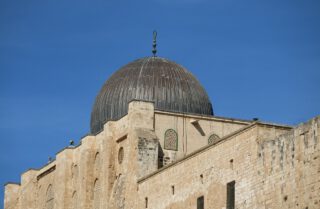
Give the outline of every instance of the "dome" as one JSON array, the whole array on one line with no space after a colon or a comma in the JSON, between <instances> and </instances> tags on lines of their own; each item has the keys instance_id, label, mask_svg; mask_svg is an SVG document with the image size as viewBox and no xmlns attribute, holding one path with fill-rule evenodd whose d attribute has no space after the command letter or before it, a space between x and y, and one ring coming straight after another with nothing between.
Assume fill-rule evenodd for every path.
<instances>
[{"instance_id":1,"label":"dome","mask_svg":"<svg viewBox=\"0 0 320 209\"><path fill-rule=\"evenodd\" d=\"M213 115L212 105L206 92L199 82L190 72L180 65L166 59L158 57L148 57L136 60L124 66L114 73L105 83L96 98L91 115L91 133L95 134L99 132L103 129L103 125L108 121L113 120L117 120L128 113L128 103L133 100L153 101L155 105L155 109L164 111L186 113L205 115Z\"/></svg>"}]
</instances>

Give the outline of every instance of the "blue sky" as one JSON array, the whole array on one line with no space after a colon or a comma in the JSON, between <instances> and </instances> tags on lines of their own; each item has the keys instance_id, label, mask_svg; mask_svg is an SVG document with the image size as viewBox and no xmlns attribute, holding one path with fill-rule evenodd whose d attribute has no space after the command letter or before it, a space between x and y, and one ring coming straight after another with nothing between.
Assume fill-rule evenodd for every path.
<instances>
[{"instance_id":1,"label":"blue sky","mask_svg":"<svg viewBox=\"0 0 320 209\"><path fill-rule=\"evenodd\" d=\"M0 184L10 181L19 182L20 174L29 168L38 168L47 162L48 156L53 156L73 138L76 142L89 131L90 114L95 97L106 79L118 68L135 59L151 55L152 32L155 28L158 32L158 55L173 60L189 69L201 82L210 96L216 115L247 119L257 117L265 121L295 125L320 114L320 0L270 0L266 1L248 0L143 0L136 1L90 0L38 0L0 0L0 168ZM0 199L3 200L3 187L0 186Z\"/></svg>"}]
</instances>

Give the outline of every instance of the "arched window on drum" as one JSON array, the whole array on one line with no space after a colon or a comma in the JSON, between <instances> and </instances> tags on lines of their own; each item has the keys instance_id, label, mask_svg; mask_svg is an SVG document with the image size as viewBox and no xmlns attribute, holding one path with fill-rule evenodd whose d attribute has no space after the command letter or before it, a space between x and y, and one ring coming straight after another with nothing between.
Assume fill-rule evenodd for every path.
<instances>
[{"instance_id":1,"label":"arched window on drum","mask_svg":"<svg viewBox=\"0 0 320 209\"><path fill-rule=\"evenodd\" d=\"M172 129L168 129L165 133L164 138L164 149L168 150L172 150L177 151L178 149L178 135L176 131Z\"/></svg>"}]
</instances>

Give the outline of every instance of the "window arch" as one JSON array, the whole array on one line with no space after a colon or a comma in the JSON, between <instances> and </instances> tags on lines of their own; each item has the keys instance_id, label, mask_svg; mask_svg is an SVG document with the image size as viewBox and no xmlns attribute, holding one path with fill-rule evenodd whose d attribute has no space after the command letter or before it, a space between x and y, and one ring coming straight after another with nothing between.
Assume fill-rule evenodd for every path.
<instances>
[{"instance_id":1,"label":"window arch","mask_svg":"<svg viewBox=\"0 0 320 209\"><path fill-rule=\"evenodd\" d=\"M100 164L101 164L100 154L98 151L95 156L94 163L94 169L95 177L98 177L100 173L100 166L101 168Z\"/></svg>"},{"instance_id":2,"label":"window arch","mask_svg":"<svg viewBox=\"0 0 320 209\"><path fill-rule=\"evenodd\" d=\"M219 136L215 134L211 134L208 139L208 144L213 144L219 141L220 137Z\"/></svg>"},{"instance_id":3,"label":"window arch","mask_svg":"<svg viewBox=\"0 0 320 209\"><path fill-rule=\"evenodd\" d=\"M54 192L51 184L50 184L47 189L46 196L45 208L48 209L53 209L54 207Z\"/></svg>"},{"instance_id":4,"label":"window arch","mask_svg":"<svg viewBox=\"0 0 320 209\"><path fill-rule=\"evenodd\" d=\"M78 208L78 204L77 193L78 192L74 191L72 197L72 209L77 209Z\"/></svg>"},{"instance_id":5,"label":"window arch","mask_svg":"<svg viewBox=\"0 0 320 209\"><path fill-rule=\"evenodd\" d=\"M71 168L72 174L72 181L74 186L78 185L77 184L78 178L79 173L77 164L73 164Z\"/></svg>"},{"instance_id":6,"label":"window arch","mask_svg":"<svg viewBox=\"0 0 320 209\"><path fill-rule=\"evenodd\" d=\"M178 149L178 135L176 131L172 129L168 129L165 133L164 138L164 149L170 150L174 150L177 151Z\"/></svg>"},{"instance_id":7,"label":"window arch","mask_svg":"<svg viewBox=\"0 0 320 209\"><path fill-rule=\"evenodd\" d=\"M43 188L41 185L39 185L37 191L36 205L42 205L42 204L43 190L42 192Z\"/></svg>"},{"instance_id":8,"label":"window arch","mask_svg":"<svg viewBox=\"0 0 320 209\"><path fill-rule=\"evenodd\" d=\"M101 190L100 183L99 179L96 179L94 183L93 198L93 209L100 209L100 192Z\"/></svg>"},{"instance_id":9,"label":"window arch","mask_svg":"<svg viewBox=\"0 0 320 209\"><path fill-rule=\"evenodd\" d=\"M119 151L118 152L118 163L121 164L123 160L124 156L124 151L123 147L120 147Z\"/></svg>"}]
</instances>

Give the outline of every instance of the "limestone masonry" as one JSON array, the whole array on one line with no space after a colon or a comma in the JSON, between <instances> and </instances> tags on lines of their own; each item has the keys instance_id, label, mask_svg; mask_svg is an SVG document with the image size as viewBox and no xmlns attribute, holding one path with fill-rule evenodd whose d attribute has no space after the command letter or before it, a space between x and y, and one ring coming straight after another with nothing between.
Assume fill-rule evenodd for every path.
<instances>
[{"instance_id":1,"label":"limestone masonry","mask_svg":"<svg viewBox=\"0 0 320 209\"><path fill-rule=\"evenodd\" d=\"M189 71L177 64L162 58L150 57L130 63L116 72L106 83L98 95L93 109L91 123L91 133L83 138L78 146L71 145L58 152L55 159L39 169L31 169L21 174L21 183L6 183L5 189L4 209L141 209L145 208L158 209L239 209L282 208L320 209L320 116L316 117L296 127L267 123L255 120L244 120L214 116L212 106L205 91Z\"/></svg>"}]
</instances>

